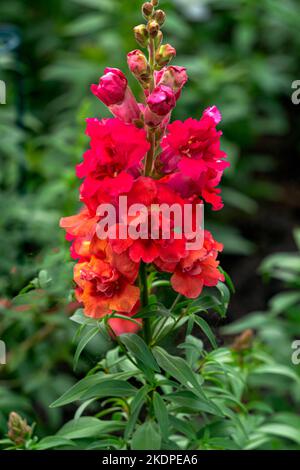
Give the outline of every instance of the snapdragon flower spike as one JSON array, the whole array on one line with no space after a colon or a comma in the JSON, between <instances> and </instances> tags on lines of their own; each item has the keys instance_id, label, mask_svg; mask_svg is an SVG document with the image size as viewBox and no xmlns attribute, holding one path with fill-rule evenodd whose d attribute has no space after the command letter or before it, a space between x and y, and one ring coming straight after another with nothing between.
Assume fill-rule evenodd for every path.
<instances>
[{"instance_id":1,"label":"snapdragon flower spike","mask_svg":"<svg viewBox=\"0 0 300 470\"><path fill-rule=\"evenodd\" d=\"M98 85L92 84L91 89L92 93L106 105L114 116L128 123L134 122L135 120L139 120L141 112L137 102L130 88L129 89L127 78L119 69L113 68L105 68L103 77L100 77Z\"/></svg>"},{"instance_id":2,"label":"snapdragon flower spike","mask_svg":"<svg viewBox=\"0 0 300 470\"><path fill-rule=\"evenodd\" d=\"M117 68L106 68L98 84L91 85L91 92L108 107L114 117L110 119L87 119L87 134L90 139L90 148L83 154L83 160L77 167L77 176L81 179L80 196L83 206L79 214L61 219L60 226L66 230L66 238L71 244L71 256L77 263L74 268L75 296L82 305L86 316L96 318L108 316L107 323L113 336L128 332L136 332L143 323L135 318L144 299L139 289L137 279L141 263L152 264L156 269L169 274L172 286L175 291L189 298L198 298L204 286L214 286L225 278L219 269L218 255L224 247L215 240L210 232L205 231L199 245L197 228L201 230L197 216L198 204L210 203L215 211L223 206L219 186L224 170L230 165L226 160L226 155L220 148L221 132L216 129L221 120L221 114L215 106L206 109L199 120L190 118L183 122L177 121L169 124L172 112L188 79L185 67L167 65L176 54L176 50L169 44L162 45L163 36L160 29L165 20L165 12L156 9L158 2L153 0L143 5L143 11L147 24L134 27L134 34L141 47L148 47L149 59L138 48L127 55L129 69L144 89L145 102L139 104L130 90L126 76ZM109 204L118 212L121 204L119 196L127 196L127 212L111 223L106 238L102 239L98 231L99 225L105 222L105 217L99 208L102 203ZM189 204L191 225L188 229L189 233L181 233L186 221L177 219L170 209L172 205L180 206L182 217ZM129 209L143 205L143 209L134 215ZM114 318L114 313L121 313L126 319ZM162 206L169 208L167 212L160 212ZM129 321L134 314L134 322Z\"/></svg>"}]
</instances>

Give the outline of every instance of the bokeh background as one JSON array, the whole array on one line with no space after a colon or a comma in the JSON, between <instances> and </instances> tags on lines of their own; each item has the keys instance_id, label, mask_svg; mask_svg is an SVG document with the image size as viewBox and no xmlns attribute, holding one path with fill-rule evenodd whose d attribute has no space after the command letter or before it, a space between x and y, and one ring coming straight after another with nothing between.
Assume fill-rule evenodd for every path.
<instances>
[{"instance_id":1,"label":"bokeh background","mask_svg":"<svg viewBox=\"0 0 300 470\"><path fill-rule=\"evenodd\" d=\"M59 0L43 1L2 0L0 16L0 78L7 84L7 104L0 106L0 153L1 163L0 186L0 338L7 343L8 357L7 366L0 366L0 431L5 431L8 412L16 409L37 422L42 433L54 432L67 416L68 411L57 409L49 411L48 405L91 366L99 352L96 344L91 344L74 374L72 366L74 328L67 319L74 309L71 292L71 275L72 267L62 231L58 227L59 218L78 210L78 184L74 169L88 143L84 134L85 118L89 116L107 116L107 110L89 93L89 85L97 80L106 66L116 66L127 72L126 53L137 47L130 30L142 21L140 13L141 2L137 0ZM231 165L223 180L224 209L218 213L206 213L206 224L225 245L221 266L230 274L236 287L226 321L211 319L215 330L227 323L247 318L251 312L270 312L276 303L277 314L285 314L288 307L293 309L284 320L274 320L269 328L261 320L251 326L278 351L278 344L282 344L282 358L288 358L291 337L300 333L299 291L300 287L299 234L300 193L299 174L299 139L300 107L291 103L292 82L300 78L300 3L296 0L175 0L160 2L168 17L164 32L168 41L179 51L175 63L188 67L189 81L175 110L174 118L199 117L205 107L216 104L222 112L223 149L228 152ZM293 287L293 301L287 287ZM137 93L138 89L132 78L131 83Z\"/></svg>"}]
</instances>

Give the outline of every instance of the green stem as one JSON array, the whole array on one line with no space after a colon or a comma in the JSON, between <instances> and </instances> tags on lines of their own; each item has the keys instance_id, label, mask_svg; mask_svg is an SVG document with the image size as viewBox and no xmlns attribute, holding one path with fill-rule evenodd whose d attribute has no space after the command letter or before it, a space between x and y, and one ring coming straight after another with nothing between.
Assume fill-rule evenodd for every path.
<instances>
[{"instance_id":1,"label":"green stem","mask_svg":"<svg viewBox=\"0 0 300 470\"><path fill-rule=\"evenodd\" d=\"M145 170L145 176L150 176L152 172L154 159L155 155L155 131L152 129L148 129L148 140L150 143L150 148L148 152L146 157Z\"/></svg>"},{"instance_id":2,"label":"green stem","mask_svg":"<svg viewBox=\"0 0 300 470\"><path fill-rule=\"evenodd\" d=\"M170 308L170 311L172 311L175 307L179 301L180 301L183 296L180 294L178 294L175 299Z\"/></svg>"},{"instance_id":3,"label":"green stem","mask_svg":"<svg viewBox=\"0 0 300 470\"><path fill-rule=\"evenodd\" d=\"M155 129L148 128L147 134L147 138L150 144L150 148L148 152L146 157L145 168L145 176L151 176L155 156L156 144ZM149 91L150 93L154 90L155 86L155 80L154 76L155 66L155 41L152 37L149 42L148 50L149 54L149 62L151 77L149 87Z\"/></svg>"},{"instance_id":4,"label":"green stem","mask_svg":"<svg viewBox=\"0 0 300 470\"><path fill-rule=\"evenodd\" d=\"M154 281L151 286L151 290L152 289L159 287L163 287L164 286L169 287L171 285L170 281L166 280L157 280L159 281Z\"/></svg>"},{"instance_id":5,"label":"green stem","mask_svg":"<svg viewBox=\"0 0 300 470\"><path fill-rule=\"evenodd\" d=\"M147 135L148 140L150 144L150 148L147 154L145 162L145 176L151 176L155 154L156 140L155 133L155 129L148 128ZM141 304L142 308L148 307L149 302L148 291L147 276L146 267L145 263L141 262L139 277L140 282L141 296ZM152 37L149 42L148 53L149 51L149 62L151 74L151 79L149 88L150 94L155 87L154 71L155 69L155 41ZM151 321L148 317L143 320L144 334L145 342L149 345L151 342L152 337L151 326Z\"/></svg>"},{"instance_id":6,"label":"green stem","mask_svg":"<svg viewBox=\"0 0 300 470\"><path fill-rule=\"evenodd\" d=\"M148 288L147 278L146 265L144 262L141 262L140 270L139 275L141 294L141 304L142 308L143 308L147 307L149 303ZM143 322L144 330L144 334L145 342L150 345L152 333L151 332L151 323L149 318L144 318Z\"/></svg>"},{"instance_id":7,"label":"green stem","mask_svg":"<svg viewBox=\"0 0 300 470\"><path fill-rule=\"evenodd\" d=\"M158 336L159 337L161 331L162 331L166 324L169 318L169 316L166 316L163 321L160 327L160 330L154 338L154 345L156 340ZM178 294L174 301L169 309L170 313L172 313L172 311L175 307L179 301L182 297L182 295L180 294ZM172 330L178 320L178 317L172 327ZM163 282L165 281L160 281Z\"/></svg>"},{"instance_id":8,"label":"green stem","mask_svg":"<svg viewBox=\"0 0 300 470\"><path fill-rule=\"evenodd\" d=\"M149 64L151 72L151 76L150 87L149 91L152 92L155 87L154 73L155 67L155 41L152 37L149 42L148 53L149 51Z\"/></svg>"}]
</instances>

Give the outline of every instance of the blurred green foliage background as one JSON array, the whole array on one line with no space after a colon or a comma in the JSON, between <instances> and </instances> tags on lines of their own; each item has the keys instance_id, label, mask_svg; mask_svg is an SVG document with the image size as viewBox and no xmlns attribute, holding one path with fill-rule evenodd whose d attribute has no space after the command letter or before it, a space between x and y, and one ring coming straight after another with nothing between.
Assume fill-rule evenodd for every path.
<instances>
[{"instance_id":1,"label":"blurred green foliage background","mask_svg":"<svg viewBox=\"0 0 300 470\"><path fill-rule=\"evenodd\" d=\"M71 214L79 207L78 190L74 169L88 143L84 133L86 116L107 116L107 110L89 93L89 85L97 80L106 66L116 66L127 72L126 53L137 47L130 30L142 21L139 0L52 0L48 2L12 0L1 3L0 22L0 77L7 84L7 105L0 105L1 166L0 183L0 338L5 340L11 357L6 367L0 366L0 430L5 431L7 412L17 409L38 421L42 433L57 429L65 417L62 410L48 410L48 404L74 381L72 369L72 328L67 319L73 308L71 301L71 262L58 222L61 216ZM300 203L299 175L296 170L299 157L299 108L291 103L292 82L300 78L300 3L296 0L175 0L160 2L168 17L164 31L167 41L176 47L178 53L175 63L187 67L190 79L175 110L174 118L199 117L205 107L216 104L222 112L223 148L228 152L231 166L224 179L223 192L225 207L221 213L206 213L207 224L225 245L222 265L232 276L237 288L229 313L229 320L237 318L252 310L265 310L268 299L283 287L277 280L266 287L256 272L264 257L276 251L296 251L292 233L298 222ZM93 342L78 368L78 375L84 373L100 353ZM20 41L20 46L10 51L5 42L8 33ZM300 312L296 303L293 322ZM130 79L133 88L139 93L134 80Z\"/></svg>"}]
</instances>

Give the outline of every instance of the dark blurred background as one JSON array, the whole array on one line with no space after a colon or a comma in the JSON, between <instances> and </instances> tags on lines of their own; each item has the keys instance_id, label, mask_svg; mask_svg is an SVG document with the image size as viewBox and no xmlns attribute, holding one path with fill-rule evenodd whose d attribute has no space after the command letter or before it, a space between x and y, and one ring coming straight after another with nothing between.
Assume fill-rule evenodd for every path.
<instances>
[{"instance_id":1,"label":"dark blurred background","mask_svg":"<svg viewBox=\"0 0 300 470\"><path fill-rule=\"evenodd\" d=\"M7 88L7 103L0 106L1 207L0 230L0 337L6 335L8 346L18 343L22 346L10 361L8 373L0 381L0 405L10 410L15 399L24 410L34 400L42 418L47 415L48 426L55 428L62 418L60 410L52 410L50 418L44 407L72 381L65 365L57 373L56 363L71 362L71 329L65 322L70 311L71 263L58 223L60 216L71 214L79 207L78 190L74 169L88 143L84 131L86 116L107 116L107 111L89 92L90 83L96 82L105 66L116 66L127 72L126 53L137 47L130 30L142 21L140 11L141 1L101 0L54 0L48 1L2 0L0 16L0 79L5 81ZM206 211L206 225L212 228L216 238L225 243L222 265L231 276L237 291L230 304L229 322L252 311L264 309L267 301L280 288L278 283L263 284L258 271L261 261L270 253L295 251L293 232L299 222L300 202L299 167L299 135L300 107L291 102L292 82L300 78L300 2L295 0L174 0L159 3L167 13L167 21L164 31L167 41L176 47L178 53L175 63L188 67L189 79L174 114L174 118L200 117L204 107L216 104L222 112L223 147L228 153L231 165L224 178L222 188L225 206L221 212L213 213ZM34 357L28 358L33 345L38 345ZM1 389L1 385L10 389L10 396ZM24 390L24 397L17 393L21 386ZM132 87L138 92L135 82L131 80ZM16 301L11 301L22 290Z\"/></svg>"}]
</instances>

